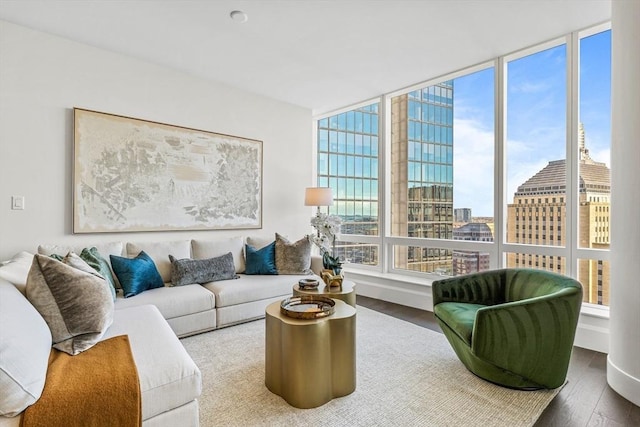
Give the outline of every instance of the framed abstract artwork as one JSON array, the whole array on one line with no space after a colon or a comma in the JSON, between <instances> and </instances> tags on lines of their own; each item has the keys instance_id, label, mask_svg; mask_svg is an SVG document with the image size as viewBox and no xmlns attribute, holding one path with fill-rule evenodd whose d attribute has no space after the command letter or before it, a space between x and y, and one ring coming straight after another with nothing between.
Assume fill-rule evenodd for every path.
<instances>
[{"instance_id":1,"label":"framed abstract artwork","mask_svg":"<svg viewBox=\"0 0 640 427\"><path fill-rule=\"evenodd\" d=\"M74 108L73 233L84 233L261 228L262 216L262 141L227 135L88 110Z\"/></svg>"}]
</instances>

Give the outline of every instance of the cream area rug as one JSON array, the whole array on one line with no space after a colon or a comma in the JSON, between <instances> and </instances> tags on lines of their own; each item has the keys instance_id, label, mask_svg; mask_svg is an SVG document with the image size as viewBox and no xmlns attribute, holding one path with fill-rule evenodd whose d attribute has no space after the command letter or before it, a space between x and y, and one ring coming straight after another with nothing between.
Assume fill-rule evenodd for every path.
<instances>
[{"instance_id":1,"label":"cream area rug","mask_svg":"<svg viewBox=\"0 0 640 427\"><path fill-rule=\"evenodd\" d=\"M470 373L459 361L443 335L407 322L361 307L357 307L357 384L355 392L314 409L297 409L287 404L285 400L269 391L264 384L265 332L264 319L182 339L182 343L202 371L203 391L199 399L201 427L224 426L300 426L309 425L332 426L531 426L560 389L548 391L518 391L500 387L487 382Z\"/></svg>"}]
</instances>

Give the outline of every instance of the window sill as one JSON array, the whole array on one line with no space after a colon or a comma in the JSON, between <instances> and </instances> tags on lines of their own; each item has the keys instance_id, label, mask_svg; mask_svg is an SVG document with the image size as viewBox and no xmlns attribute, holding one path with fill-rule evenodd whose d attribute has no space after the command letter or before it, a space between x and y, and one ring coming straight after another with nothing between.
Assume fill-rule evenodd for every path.
<instances>
[{"instance_id":1,"label":"window sill","mask_svg":"<svg viewBox=\"0 0 640 427\"><path fill-rule=\"evenodd\" d=\"M395 284L401 285L401 287L412 286L423 287L425 291L431 293L430 289L433 282L442 278L447 278L444 276L431 275L426 277L408 274L392 273L383 273L377 270L360 268L354 268L350 267L345 269L345 275L349 278L358 279L362 279L376 283L384 283L391 287ZM587 303L583 303L581 309L581 314L584 316L601 319L609 320L609 307Z\"/></svg>"}]
</instances>

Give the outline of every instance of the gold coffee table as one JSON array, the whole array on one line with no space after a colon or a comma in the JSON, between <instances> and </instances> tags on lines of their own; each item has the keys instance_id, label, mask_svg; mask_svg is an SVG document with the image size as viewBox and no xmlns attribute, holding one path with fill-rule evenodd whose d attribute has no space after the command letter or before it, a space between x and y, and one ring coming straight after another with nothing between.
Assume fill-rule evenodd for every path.
<instances>
[{"instance_id":1,"label":"gold coffee table","mask_svg":"<svg viewBox=\"0 0 640 427\"><path fill-rule=\"evenodd\" d=\"M275 302L266 307L265 318L266 329L265 376L265 385L272 392L282 397L292 406L304 409L318 407L335 398L347 395L356 389L356 364L355 360L356 348L355 338L356 322L356 309L340 300L335 300L335 312L327 317L309 320L301 320L288 317L280 312L280 302Z\"/></svg>"},{"instance_id":2,"label":"gold coffee table","mask_svg":"<svg viewBox=\"0 0 640 427\"><path fill-rule=\"evenodd\" d=\"M323 296L341 300L354 307L356 306L356 302L355 283L348 280L343 280L342 288L334 288L330 290L322 281L317 289L300 289L299 285L295 284L293 287L293 296L307 295L316 296Z\"/></svg>"}]
</instances>

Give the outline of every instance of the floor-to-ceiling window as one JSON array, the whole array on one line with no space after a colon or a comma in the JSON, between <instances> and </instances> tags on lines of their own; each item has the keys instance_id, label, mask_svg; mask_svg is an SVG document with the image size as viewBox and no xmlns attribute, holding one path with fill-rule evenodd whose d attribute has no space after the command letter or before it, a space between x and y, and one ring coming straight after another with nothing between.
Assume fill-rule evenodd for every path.
<instances>
[{"instance_id":1,"label":"floor-to-ceiling window","mask_svg":"<svg viewBox=\"0 0 640 427\"><path fill-rule=\"evenodd\" d=\"M506 228L506 242L518 244L515 251L506 252L506 266L543 269L561 273L565 273L566 252L545 246L567 247L567 221L567 138L567 44L563 41L557 44L532 53L518 54L506 59L506 142L505 146L506 172L506 201L507 205Z\"/></svg>"},{"instance_id":2,"label":"floor-to-ceiling window","mask_svg":"<svg viewBox=\"0 0 640 427\"><path fill-rule=\"evenodd\" d=\"M451 79L390 96L391 115L390 236L396 238L419 238L418 241L398 239L394 241L391 268L395 270L403 270L450 275L456 275L489 269L489 254L483 251L445 248L440 243L445 240L492 241L493 214L494 104L494 67L486 67L480 70L464 74Z\"/></svg>"},{"instance_id":3,"label":"floor-to-ceiling window","mask_svg":"<svg viewBox=\"0 0 640 427\"><path fill-rule=\"evenodd\" d=\"M343 258L352 263L373 265L382 273L390 272L408 275L456 275L500 267L522 267L544 269L577 277L585 288L585 303L608 305L609 276L608 251L609 244L610 52L610 30L601 27L579 32L457 72L406 89L381 95L379 102L318 118L318 185L332 186L340 204L331 209L343 217ZM351 222L363 219L345 203L352 202L357 206L364 196L357 177L348 174L348 159L342 170L339 156L361 154L340 151L340 133L369 136L376 141L376 174L361 178L375 180L376 190L370 194L376 215L369 218L372 228L359 229ZM378 121L376 128L349 128L347 116L364 110ZM357 189L349 192L349 182L353 178Z\"/></svg>"},{"instance_id":4,"label":"floor-to-ceiling window","mask_svg":"<svg viewBox=\"0 0 640 427\"><path fill-rule=\"evenodd\" d=\"M317 180L318 186L332 188L334 196L334 205L328 208L329 213L339 215L343 222L341 229L342 238L336 243L336 254L347 262L364 265L378 265L379 243L370 238L379 236L379 215L378 210L379 184L379 103L372 103L318 120L317 140L318 150Z\"/></svg>"},{"instance_id":5,"label":"floor-to-ceiling window","mask_svg":"<svg viewBox=\"0 0 640 427\"><path fill-rule=\"evenodd\" d=\"M579 38L579 103L578 170L579 176L578 195L575 201L578 211L577 235L578 239L578 265L577 278L585 287L584 301L600 305L608 305L610 279L608 253L610 241L609 235L610 201L611 188L610 181L611 115L611 30L596 29L580 33Z\"/></svg>"}]
</instances>

